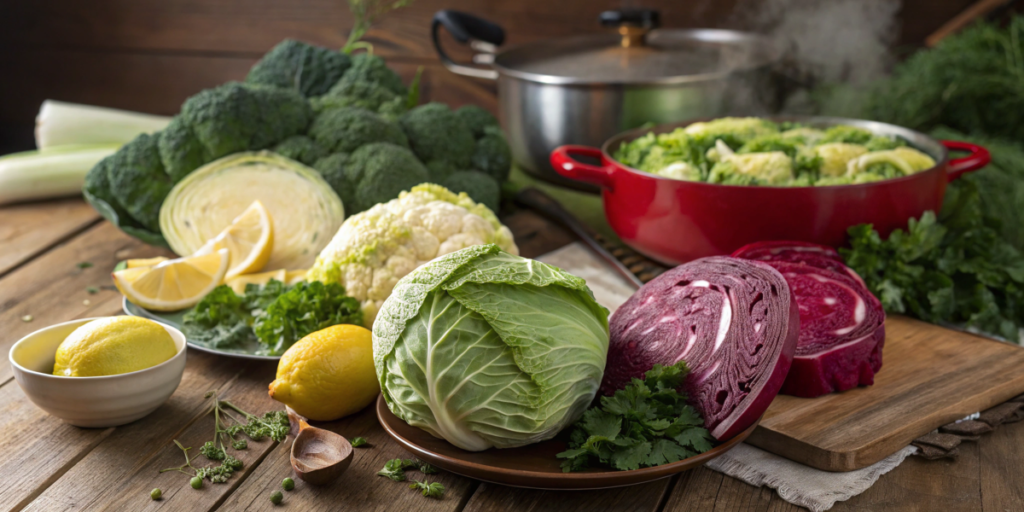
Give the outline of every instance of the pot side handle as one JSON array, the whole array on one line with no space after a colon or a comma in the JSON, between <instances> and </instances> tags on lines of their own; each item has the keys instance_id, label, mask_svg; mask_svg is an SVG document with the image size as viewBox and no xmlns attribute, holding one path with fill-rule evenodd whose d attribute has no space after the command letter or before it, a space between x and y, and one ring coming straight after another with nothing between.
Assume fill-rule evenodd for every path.
<instances>
[{"instance_id":1,"label":"pot side handle","mask_svg":"<svg viewBox=\"0 0 1024 512\"><path fill-rule=\"evenodd\" d=\"M612 189L611 170L605 167L588 164L576 160L572 155L577 154L601 160L602 152L599 148L577 145L564 145L553 150L550 156L550 162L555 171L564 177L593 184L608 189Z\"/></svg>"},{"instance_id":2,"label":"pot side handle","mask_svg":"<svg viewBox=\"0 0 1024 512\"><path fill-rule=\"evenodd\" d=\"M967 173L981 169L990 163L991 159L989 151L984 147L966 142L943 140L939 142L948 149L952 151L961 151L970 153L965 157L950 159L947 174L948 181L952 181Z\"/></svg>"},{"instance_id":3,"label":"pot side handle","mask_svg":"<svg viewBox=\"0 0 1024 512\"><path fill-rule=\"evenodd\" d=\"M504 43L505 33L502 27L496 24L469 14L453 10L441 10L434 14L431 27L431 36L436 51L444 66L451 71L460 75L493 80L497 79L499 75L496 70L473 67L457 63L450 58L444 50L440 42L440 27L443 26L458 42L493 54L496 48ZM482 55L489 58L493 61L493 55Z\"/></svg>"}]
</instances>

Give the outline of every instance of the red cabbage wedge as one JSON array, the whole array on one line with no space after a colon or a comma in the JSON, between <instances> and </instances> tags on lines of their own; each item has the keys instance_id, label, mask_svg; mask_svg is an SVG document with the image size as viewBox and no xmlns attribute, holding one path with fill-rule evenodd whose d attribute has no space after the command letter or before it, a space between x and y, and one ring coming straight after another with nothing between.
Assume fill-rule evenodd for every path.
<instances>
[{"instance_id":1,"label":"red cabbage wedge","mask_svg":"<svg viewBox=\"0 0 1024 512\"><path fill-rule=\"evenodd\" d=\"M854 271L845 265L841 256L834 248L811 243L795 241L763 241L746 245L735 251L731 256L746 259L764 261L780 261L806 264L847 274L863 286L865 286L861 277Z\"/></svg>"},{"instance_id":2,"label":"red cabbage wedge","mask_svg":"<svg viewBox=\"0 0 1024 512\"><path fill-rule=\"evenodd\" d=\"M782 275L767 264L727 257L707 257L676 267L648 283L621 306L611 319L608 361L601 389L606 395L624 387L633 378L640 378L656 364L671 365L685 359L691 370L683 384L683 389L705 420L705 425L715 439L725 440L745 430L762 415L783 384L796 349L799 317L790 289Z\"/></svg>"},{"instance_id":3,"label":"red cabbage wedge","mask_svg":"<svg viewBox=\"0 0 1024 512\"><path fill-rule=\"evenodd\" d=\"M801 263L771 261L767 263L781 272L795 295L800 317L800 336L792 368L782 388L783 394L810 398L863 385L871 385L882 364L882 351L885 335L884 326L885 314L879 301L860 283L845 274Z\"/></svg>"}]
</instances>

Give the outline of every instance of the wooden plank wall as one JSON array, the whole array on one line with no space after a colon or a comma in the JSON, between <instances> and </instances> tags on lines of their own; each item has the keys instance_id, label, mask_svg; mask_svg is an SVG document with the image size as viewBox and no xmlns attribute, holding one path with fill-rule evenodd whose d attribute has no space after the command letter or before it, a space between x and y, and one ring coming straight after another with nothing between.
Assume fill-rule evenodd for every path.
<instances>
[{"instance_id":1,"label":"wooden plank wall","mask_svg":"<svg viewBox=\"0 0 1024 512\"><path fill-rule=\"evenodd\" d=\"M261 54L285 37L297 38L332 47L341 47L352 21L345 0L6 0L0 3L0 152L32 148L32 124L41 100L49 98L165 114L175 114L184 98L200 90L233 79L241 79ZM369 33L368 41L408 78L421 66L425 67L425 97L453 104L475 103L494 109L493 89L490 83L452 75L440 66L429 40L429 23L433 13L447 7L477 14L505 25L508 45L600 29L595 21L599 11L631 5L658 8L665 27L732 27L736 10L760 0L618 0L418 0L410 7L391 14ZM901 43L914 45L969 4L972 0L903 0Z\"/></svg>"}]
</instances>

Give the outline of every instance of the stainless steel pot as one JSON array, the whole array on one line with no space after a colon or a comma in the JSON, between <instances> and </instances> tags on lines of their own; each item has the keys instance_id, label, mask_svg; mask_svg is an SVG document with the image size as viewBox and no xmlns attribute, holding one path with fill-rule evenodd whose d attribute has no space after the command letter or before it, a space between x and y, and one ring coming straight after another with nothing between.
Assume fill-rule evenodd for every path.
<instances>
[{"instance_id":1,"label":"stainless steel pot","mask_svg":"<svg viewBox=\"0 0 1024 512\"><path fill-rule=\"evenodd\" d=\"M563 178L552 169L548 160L553 149L568 144L598 146L615 134L648 123L661 124L701 117L772 112L779 101L771 70L781 55L769 39L753 34L728 30L702 29L658 29L658 12L649 10L606 11L599 20L614 33L576 36L520 45L498 51L505 38L504 30L494 23L457 11L446 10L435 13L431 35L443 65L457 74L497 81L500 115L516 163L535 176L570 187L596 190L591 186ZM458 41L480 52L472 59L477 66L455 63L440 45L439 31L442 26Z\"/></svg>"}]
</instances>

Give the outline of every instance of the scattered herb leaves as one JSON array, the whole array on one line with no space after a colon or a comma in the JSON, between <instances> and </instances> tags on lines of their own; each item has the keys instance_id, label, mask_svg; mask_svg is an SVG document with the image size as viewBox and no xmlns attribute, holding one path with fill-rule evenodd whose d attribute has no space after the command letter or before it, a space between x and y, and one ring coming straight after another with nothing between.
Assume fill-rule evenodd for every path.
<instances>
[{"instance_id":1,"label":"scattered herb leaves","mask_svg":"<svg viewBox=\"0 0 1024 512\"><path fill-rule=\"evenodd\" d=\"M85 289L88 294L92 295L96 294L101 290L97 287L93 286L87 286Z\"/></svg>"},{"instance_id":2,"label":"scattered herb leaves","mask_svg":"<svg viewBox=\"0 0 1024 512\"><path fill-rule=\"evenodd\" d=\"M93 263L87 261L83 261L76 264L76 267L81 270L86 269L93 267Z\"/></svg>"},{"instance_id":3,"label":"scattered herb leaves","mask_svg":"<svg viewBox=\"0 0 1024 512\"><path fill-rule=\"evenodd\" d=\"M618 470L631 470L675 462L712 449L713 438L704 427L704 421L694 408L686 404L686 396L676 391L689 371L684 361L671 366L656 365L646 373L644 380L634 378L631 383L611 396L601 397L599 405L592 406L574 426L570 436L569 449L556 455L563 460L561 465L564 472L579 471L597 465L606 465Z\"/></svg>"},{"instance_id":4,"label":"scattered herb leaves","mask_svg":"<svg viewBox=\"0 0 1024 512\"><path fill-rule=\"evenodd\" d=\"M438 498L438 499L442 498L445 491L445 489L443 485L437 482L432 483L427 481L420 482L416 481L412 481L410 485L410 489L419 489L424 497Z\"/></svg>"},{"instance_id":5,"label":"scattered herb leaves","mask_svg":"<svg viewBox=\"0 0 1024 512\"><path fill-rule=\"evenodd\" d=\"M393 459L386 462L382 470L378 471L376 475L386 477L395 481L401 482L406 480L405 470L419 467L418 461L411 459Z\"/></svg>"},{"instance_id":6,"label":"scattered herb leaves","mask_svg":"<svg viewBox=\"0 0 1024 512\"><path fill-rule=\"evenodd\" d=\"M369 447L368 441L363 437L355 437L350 442L351 446L355 448L362 447Z\"/></svg>"}]
</instances>

